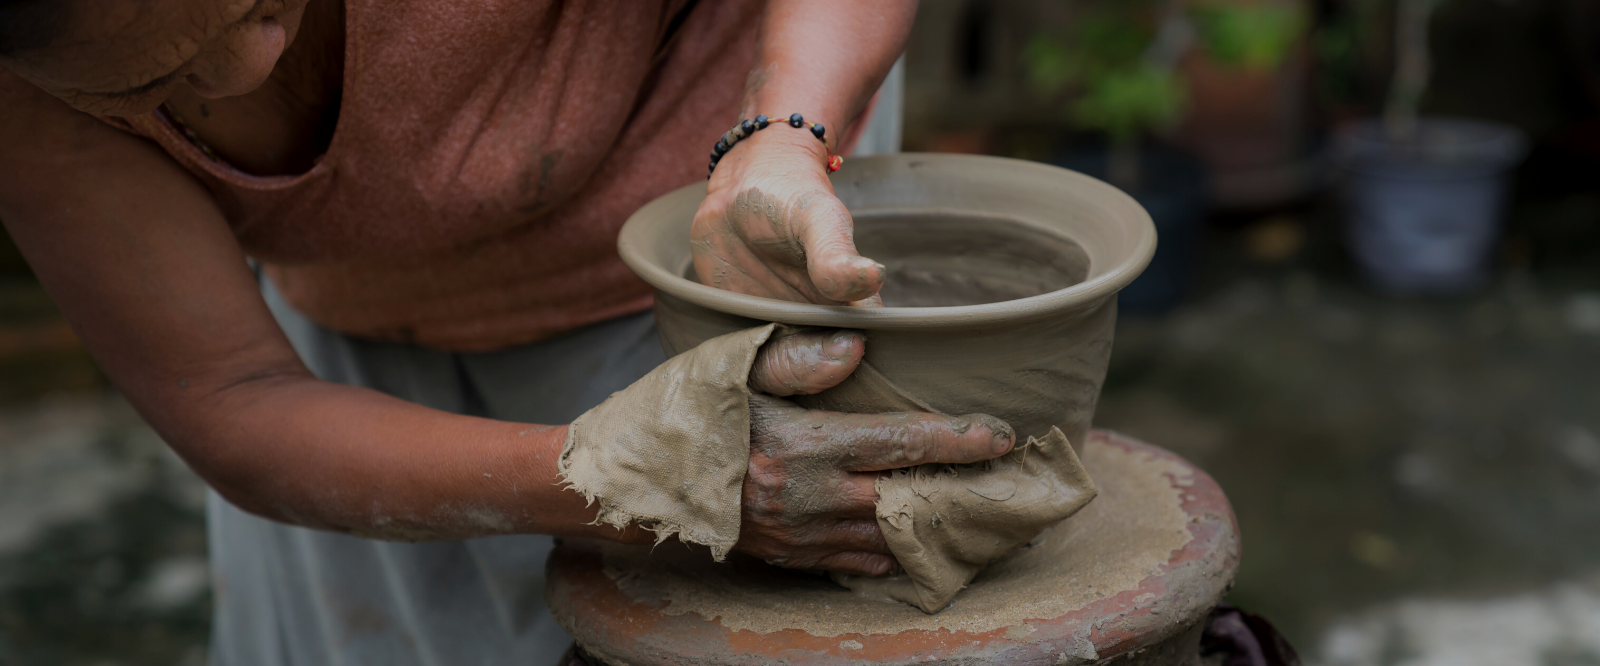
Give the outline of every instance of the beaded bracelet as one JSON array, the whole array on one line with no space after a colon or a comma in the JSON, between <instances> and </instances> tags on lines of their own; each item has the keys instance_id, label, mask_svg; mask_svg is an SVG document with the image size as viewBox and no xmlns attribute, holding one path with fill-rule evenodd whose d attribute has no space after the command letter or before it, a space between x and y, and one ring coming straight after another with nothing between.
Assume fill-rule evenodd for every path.
<instances>
[{"instance_id":1,"label":"beaded bracelet","mask_svg":"<svg viewBox=\"0 0 1600 666\"><path fill-rule=\"evenodd\" d=\"M752 119L745 119L723 134L714 147L710 157L708 172L708 181L722 157L737 143L755 132L769 126L771 120L765 115L758 115ZM794 128L808 127L813 135L823 142L826 151L825 127L820 123L807 124L801 114L795 113L788 118L787 123ZM841 156L833 155L830 150L826 166L830 173L838 170L842 165L843 160Z\"/></svg>"}]
</instances>

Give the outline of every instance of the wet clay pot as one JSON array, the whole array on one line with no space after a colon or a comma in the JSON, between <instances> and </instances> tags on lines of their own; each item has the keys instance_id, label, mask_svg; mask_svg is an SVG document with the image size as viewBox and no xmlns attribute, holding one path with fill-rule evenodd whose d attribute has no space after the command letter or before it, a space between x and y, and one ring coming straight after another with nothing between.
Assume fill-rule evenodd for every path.
<instances>
[{"instance_id":1,"label":"wet clay pot","mask_svg":"<svg viewBox=\"0 0 1600 666\"><path fill-rule=\"evenodd\" d=\"M1139 153L1140 177L1136 186L1126 190L1152 217L1160 239L1159 247L1145 271L1117 297L1121 314L1158 315L1168 312L1182 304L1191 291L1199 261L1208 203L1206 169L1198 160L1178 150L1155 146L1147 146ZM1098 177L1106 174L1108 154L1104 149L1070 151L1051 161L1056 165Z\"/></svg>"},{"instance_id":2,"label":"wet clay pot","mask_svg":"<svg viewBox=\"0 0 1600 666\"><path fill-rule=\"evenodd\" d=\"M915 402L949 414L986 413L1008 421L1022 438L1047 435L1052 425L1060 428L1075 445L1083 441L1089 427L1111 351L1117 292L1139 275L1155 252L1156 232L1150 217L1134 200L1108 184L1066 169L1005 158L935 154L893 154L851 159L831 178L836 193L853 214L859 251L889 267L881 308L812 305L738 294L697 283L691 265L690 226L705 189L699 183L667 194L634 213L620 234L619 251L629 267L656 288L656 317L664 348L673 356L715 336L771 322L866 331L866 364ZM810 404L849 411L849 402L823 393Z\"/></svg>"}]
</instances>

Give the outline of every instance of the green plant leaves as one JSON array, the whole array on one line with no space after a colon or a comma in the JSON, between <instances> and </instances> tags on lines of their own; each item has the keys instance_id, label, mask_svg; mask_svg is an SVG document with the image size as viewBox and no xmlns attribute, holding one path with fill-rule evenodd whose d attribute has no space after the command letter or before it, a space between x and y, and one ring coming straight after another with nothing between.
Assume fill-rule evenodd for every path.
<instances>
[{"instance_id":1,"label":"green plant leaves","mask_svg":"<svg viewBox=\"0 0 1600 666\"><path fill-rule=\"evenodd\" d=\"M1178 119L1184 99L1183 90L1172 72L1154 67L1140 66L1106 73L1094 79L1069 107L1069 115L1078 125L1107 132L1116 141L1130 140L1144 130L1170 125Z\"/></svg>"},{"instance_id":2,"label":"green plant leaves","mask_svg":"<svg viewBox=\"0 0 1600 666\"><path fill-rule=\"evenodd\" d=\"M1024 47L1023 60L1031 85L1046 94L1075 89L1066 109L1068 118L1081 127L1108 132L1116 142L1135 139L1139 133L1176 122L1184 99L1181 83L1170 70L1149 64L1144 56L1155 36L1150 3L1124 0L1112 2L1079 2L1069 30L1038 33Z\"/></svg>"},{"instance_id":3,"label":"green plant leaves","mask_svg":"<svg viewBox=\"0 0 1600 666\"><path fill-rule=\"evenodd\" d=\"M1255 69L1274 68L1285 59L1307 27L1305 12L1298 5L1273 3L1239 4L1216 2L1193 7L1189 11L1202 47L1212 58L1225 65Z\"/></svg>"}]
</instances>

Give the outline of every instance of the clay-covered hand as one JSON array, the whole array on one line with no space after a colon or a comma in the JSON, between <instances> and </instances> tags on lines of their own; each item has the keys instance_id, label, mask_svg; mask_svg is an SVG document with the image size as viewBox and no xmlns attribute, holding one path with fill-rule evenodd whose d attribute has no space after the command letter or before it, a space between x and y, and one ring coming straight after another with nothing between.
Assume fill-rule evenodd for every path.
<instances>
[{"instance_id":1,"label":"clay-covered hand","mask_svg":"<svg viewBox=\"0 0 1600 666\"><path fill-rule=\"evenodd\" d=\"M741 141L720 161L708 185L708 194L695 217L691 233L695 272L702 283L735 292L793 301L829 304L853 303L880 304L877 294L885 278L885 266L859 255L854 243L852 216L834 194L825 166L827 151L809 131L785 126L775 119L772 125Z\"/></svg>"},{"instance_id":2,"label":"clay-covered hand","mask_svg":"<svg viewBox=\"0 0 1600 666\"><path fill-rule=\"evenodd\" d=\"M793 568L816 568L867 575L886 575L897 568L875 518L876 482L882 471L924 463L969 463L993 458L1011 451L1015 437L1007 423L985 414L949 416L921 413L853 414L803 409L781 397L818 393L842 381L860 363L865 346L861 335L844 331L820 331L774 339L763 347L750 374L751 444L749 464L742 491L743 512L737 549L778 565Z\"/></svg>"}]
</instances>

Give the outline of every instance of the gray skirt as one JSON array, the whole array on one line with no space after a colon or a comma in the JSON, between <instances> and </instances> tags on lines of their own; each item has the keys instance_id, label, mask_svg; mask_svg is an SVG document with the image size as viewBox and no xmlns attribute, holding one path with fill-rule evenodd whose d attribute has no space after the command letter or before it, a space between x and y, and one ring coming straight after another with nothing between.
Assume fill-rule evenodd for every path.
<instances>
[{"instance_id":1,"label":"gray skirt","mask_svg":"<svg viewBox=\"0 0 1600 666\"><path fill-rule=\"evenodd\" d=\"M211 659L216 666L362 666L554 664L570 640L552 618L543 600L544 562L553 540L544 536L502 536L450 542L400 543L371 540L280 524L245 513L212 492L208 502L209 546L216 594ZM265 278L262 295L305 364L322 380L370 388L422 405L446 411L515 422L564 425L665 361L649 312L622 317L555 339L493 353L450 354L408 345L357 340L320 327L291 309Z\"/></svg>"}]
</instances>

